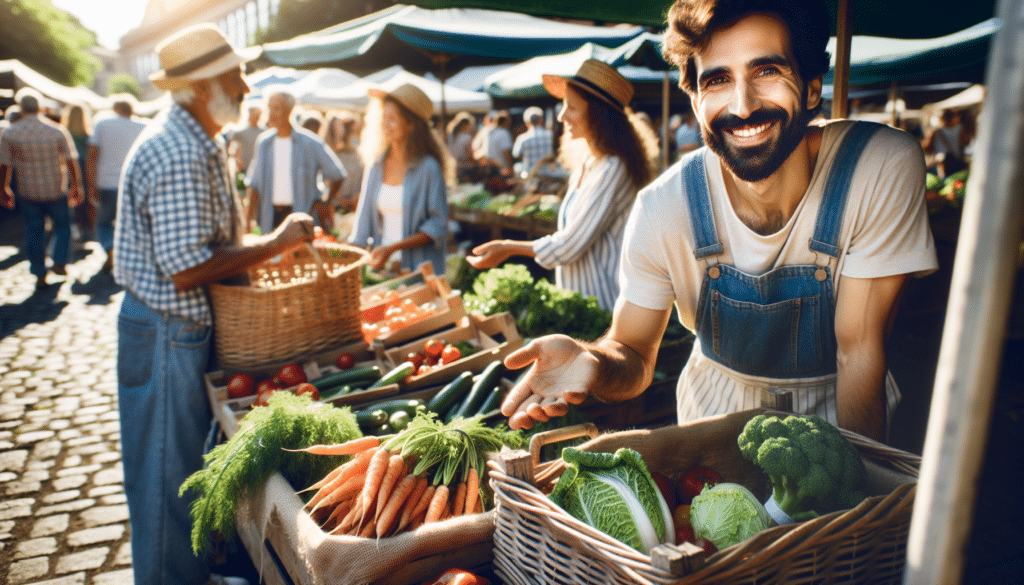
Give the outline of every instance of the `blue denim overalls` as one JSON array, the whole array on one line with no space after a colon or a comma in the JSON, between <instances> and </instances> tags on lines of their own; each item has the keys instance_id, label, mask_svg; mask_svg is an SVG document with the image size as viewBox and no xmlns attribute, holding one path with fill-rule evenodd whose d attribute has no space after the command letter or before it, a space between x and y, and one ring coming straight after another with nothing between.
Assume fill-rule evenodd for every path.
<instances>
[{"instance_id":1,"label":"blue denim overalls","mask_svg":"<svg viewBox=\"0 0 1024 585\"><path fill-rule=\"evenodd\" d=\"M816 253L817 264L780 266L758 277L746 274L731 266L718 264L716 258L724 249L715 229L704 165L704 149L697 150L684 165L682 177L689 207L695 241L694 252L697 259L706 259L707 267L697 308L695 327L703 353L714 361L743 374L772 378L810 378L836 374L836 342L834 328L835 300L832 277L833 263L839 253L838 242L849 189L859 156L869 139L882 126L872 123L856 123L844 136L827 179L809 248Z\"/></svg>"}]
</instances>

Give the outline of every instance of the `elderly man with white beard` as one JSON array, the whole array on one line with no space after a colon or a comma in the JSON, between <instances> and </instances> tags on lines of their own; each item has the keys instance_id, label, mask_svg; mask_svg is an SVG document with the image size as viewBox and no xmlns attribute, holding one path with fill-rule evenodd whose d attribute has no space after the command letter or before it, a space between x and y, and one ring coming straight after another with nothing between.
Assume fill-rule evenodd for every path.
<instances>
[{"instance_id":1,"label":"elderly man with white beard","mask_svg":"<svg viewBox=\"0 0 1024 585\"><path fill-rule=\"evenodd\" d=\"M312 220L307 214L291 214L273 234L243 237L241 204L228 171L226 148L219 134L225 126L239 119L242 100L249 91L241 67L256 54L235 49L215 26L201 25L178 32L156 47L162 69L149 77L156 87L171 92L174 104L155 119L138 139L124 166L119 195L114 252L114 276L125 292L118 320L118 379L124 485L129 508L134 578L137 584L191 584L239 582L211 574L208 555L192 553L190 497L179 497L179 485L202 466L204 441L210 427L211 412L201 379L208 367L212 317L205 286L243 274L251 266L312 240Z\"/></svg>"}]
</instances>

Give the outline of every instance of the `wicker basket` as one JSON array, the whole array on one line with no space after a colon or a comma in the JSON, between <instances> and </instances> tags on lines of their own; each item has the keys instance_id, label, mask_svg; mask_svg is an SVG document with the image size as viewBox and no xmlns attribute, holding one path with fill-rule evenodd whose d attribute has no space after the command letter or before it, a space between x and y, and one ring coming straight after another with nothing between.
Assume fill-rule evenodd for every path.
<instances>
[{"instance_id":1,"label":"wicker basket","mask_svg":"<svg viewBox=\"0 0 1024 585\"><path fill-rule=\"evenodd\" d=\"M647 556L568 515L546 497L564 468L561 460L538 465L539 444L552 441L541 432L531 444L532 455L521 451L503 454L499 462L490 462L490 483L495 492L495 568L504 581L513 584L552 583L576 584L595 583L681 585L720 583L739 584L871 583L901 583L919 458L852 433L844 432L868 466L867 499L853 509L831 513L806 522L770 528L741 543L707 556L696 545L661 545ZM735 441L747 421L762 409L726 415L684 425L603 435L579 448L610 453L621 447L636 449L651 469L673 476L696 464L708 465L720 472L724 480L743 484L766 499L771 485L758 469L741 457ZM567 438L564 431L553 440Z\"/></svg>"},{"instance_id":2,"label":"wicker basket","mask_svg":"<svg viewBox=\"0 0 1024 585\"><path fill-rule=\"evenodd\" d=\"M209 291L214 317L215 348L219 367L226 370L251 369L262 364L307 356L322 350L361 338L360 298L361 282L361 266L368 260L368 253L360 248L338 243L318 243L315 247L309 244L281 256L278 261L265 262L249 269L249 286L211 285Z\"/></svg>"}]
</instances>

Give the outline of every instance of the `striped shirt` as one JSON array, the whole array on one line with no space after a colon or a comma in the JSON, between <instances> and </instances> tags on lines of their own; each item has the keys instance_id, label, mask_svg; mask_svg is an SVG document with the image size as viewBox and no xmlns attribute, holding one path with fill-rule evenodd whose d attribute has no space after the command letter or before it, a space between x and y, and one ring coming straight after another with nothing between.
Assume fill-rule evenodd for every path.
<instances>
[{"instance_id":1,"label":"striped shirt","mask_svg":"<svg viewBox=\"0 0 1024 585\"><path fill-rule=\"evenodd\" d=\"M191 114L176 103L149 124L138 139L125 164L119 196L114 248L116 281L152 308L194 320L205 325L212 325L211 312L205 290L201 287L178 292L170 276L201 264L212 257L214 248L239 242L241 238L241 205L229 176L224 141L211 139Z\"/></svg>"},{"instance_id":2,"label":"striped shirt","mask_svg":"<svg viewBox=\"0 0 1024 585\"><path fill-rule=\"evenodd\" d=\"M597 298L599 305L609 311L613 309L619 290L617 275L622 248L624 230L637 192L621 159L613 155L596 160L590 157L582 167L574 171L570 178L570 189L564 197L558 216L557 232L534 241L533 248L537 263L546 268L555 268L556 286ZM591 167L580 182L581 175L587 167Z\"/></svg>"},{"instance_id":3,"label":"striped shirt","mask_svg":"<svg viewBox=\"0 0 1024 585\"><path fill-rule=\"evenodd\" d=\"M78 153L70 133L64 127L38 115L29 115L7 129L0 138L0 164L10 166L16 174L19 196L32 201L55 201L66 195L68 184L67 162L78 159Z\"/></svg>"}]
</instances>

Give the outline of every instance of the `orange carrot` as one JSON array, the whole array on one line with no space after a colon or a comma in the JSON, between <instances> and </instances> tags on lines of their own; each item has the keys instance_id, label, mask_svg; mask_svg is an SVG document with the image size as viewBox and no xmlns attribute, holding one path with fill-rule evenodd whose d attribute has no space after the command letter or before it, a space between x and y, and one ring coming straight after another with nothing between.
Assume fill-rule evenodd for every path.
<instances>
[{"instance_id":1,"label":"orange carrot","mask_svg":"<svg viewBox=\"0 0 1024 585\"><path fill-rule=\"evenodd\" d=\"M317 503L354 476L360 476L366 473L373 456L379 448L372 453L368 451L358 455L350 461L343 465L344 470L329 483L321 488L321 490L315 494L307 504L306 508L311 508L316 507Z\"/></svg>"},{"instance_id":2,"label":"orange carrot","mask_svg":"<svg viewBox=\"0 0 1024 585\"><path fill-rule=\"evenodd\" d=\"M413 491L407 500L403 508L400 520L398 524L397 530L400 531L410 524L413 516L413 510L415 510L423 497L423 494L427 491L429 482L426 477L420 477L417 481ZM426 507L426 503L424 503L424 510ZM427 502L429 504L429 496Z\"/></svg>"},{"instance_id":3,"label":"orange carrot","mask_svg":"<svg viewBox=\"0 0 1024 585\"><path fill-rule=\"evenodd\" d=\"M431 485L428 485L421 495L419 501L409 514L409 519L405 525L407 526L411 526L413 520L419 516L425 515L433 497L436 487Z\"/></svg>"},{"instance_id":4,"label":"orange carrot","mask_svg":"<svg viewBox=\"0 0 1024 585\"><path fill-rule=\"evenodd\" d=\"M415 517L410 523L409 527L409 531L413 531L425 523L426 510L424 510Z\"/></svg>"},{"instance_id":5,"label":"orange carrot","mask_svg":"<svg viewBox=\"0 0 1024 585\"><path fill-rule=\"evenodd\" d=\"M435 522L440 520L448 507L449 486L442 484L437 486L431 499L424 522L425 523Z\"/></svg>"},{"instance_id":6,"label":"orange carrot","mask_svg":"<svg viewBox=\"0 0 1024 585\"><path fill-rule=\"evenodd\" d=\"M370 505L374 500L373 496L379 491L380 485L387 471L390 455L386 449L380 448L373 455L368 466L362 492L359 497L362 504L362 516L358 522L361 526Z\"/></svg>"},{"instance_id":7,"label":"orange carrot","mask_svg":"<svg viewBox=\"0 0 1024 585\"><path fill-rule=\"evenodd\" d=\"M377 522L376 534L378 539L389 533L393 527L398 516L398 512L409 497L415 486L418 481L416 475L407 474L396 486L384 507L379 513L379 518Z\"/></svg>"},{"instance_id":8,"label":"orange carrot","mask_svg":"<svg viewBox=\"0 0 1024 585\"><path fill-rule=\"evenodd\" d=\"M373 436L364 436L364 437L353 439L344 443L328 445L315 445L300 449L284 449L285 451L294 452L304 452L316 455L354 455L380 445L379 437Z\"/></svg>"},{"instance_id":9,"label":"orange carrot","mask_svg":"<svg viewBox=\"0 0 1024 585\"><path fill-rule=\"evenodd\" d=\"M321 526L325 530L329 530L339 524L351 510L354 505L354 499L349 499L340 503L331 510L328 516Z\"/></svg>"},{"instance_id":10,"label":"orange carrot","mask_svg":"<svg viewBox=\"0 0 1024 585\"><path fill-rule=\"evenodd\" d=\"M479 486L480 477L475 468L470 467L467 478L466 477L467 491L464 513L466 515L474 513L477 503L480 499Z\"/></svg>"},{"instance_id":11,"label":"orange carrot","mask_svg":"<svg viewBox=\"0 0 1024 585\"><path fill-rule=\"evenodd\" d=\"M375 528L375 523L370 522L359 532L358 537L369 538L373 536Z\"/></svg>"},{"instance_id":12,"label":"orange carrot","mask_svg":"<svg viewBox=\"0 0 1024 585\"><path fill-rule=\"evenodd\" d=\"M458 483L456 489L451 509L452 515L461 515L464 511L467 494L467 483L464 481Z\"/></svg>"},{"instance_id":13,"label":"orange carrot","mask_svg":"<svg viewBox=\"0 0 1024 585\"><path fill-rule=\"evenodd\" d=\"M343 485L336 489L314 506L313 512L320 508L328 508L335 506L344 501L355 497L360 493L363 485L363 476L353 476Z\"/></svg>"},{"instance_id":14,"label":"orange carrot","mask_svg":"<svg viewBox=\"0 0 1024 585\"><path fill-rule=\"evenodd\" d=\"M376 497L376 514L373 520L377 520L392 492L400 479L406 472L406 467L404 459L401 455L396 453L390 457L387 470L380 484Z\"/></svg>"},{"instance_id":15,"label":"orange carrot","mask_svg":"<svg viewBox=\"0 0 1024 585\"><path fill-rule=\"evenodd\" d=\"M362 511L361 501L356 497L352 507L342 520L335 527L331 532L331 534L347 534L355 524Z\"/></svg>"},{"instance_id":16,"label":"orange carrot","mask_svg":"<svg viewBox=\"0 0 1024 585\"><path fill-rule=\"evenodd\" d=\"M303 493L318 489L328 484L344 471L345 467L349 462L340 465L334 469L320 480L305 489L296 493Z\"/></svg>"}]
</instances>

